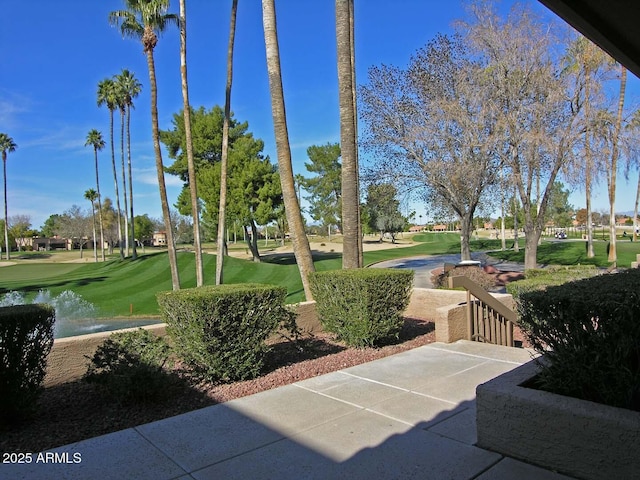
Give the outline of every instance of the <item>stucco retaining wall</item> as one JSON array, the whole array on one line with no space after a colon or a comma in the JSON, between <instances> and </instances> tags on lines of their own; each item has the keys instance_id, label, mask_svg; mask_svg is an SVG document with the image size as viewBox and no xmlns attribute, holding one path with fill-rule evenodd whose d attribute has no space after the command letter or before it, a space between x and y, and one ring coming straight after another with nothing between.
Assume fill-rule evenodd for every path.
<instances>
[{"instance_id":1,"label":"stucco retaining wall","mask_svg":"<svg viewBox=\"0 0 640 480\"><path fill-rule=\"evenodd\" d=\"M478 446L575 477L588 480L637 478L640 471L640 413L555 394L522 386L537 374L537 366L534 360L483 384L478 386L476 392Z\"/></svg>"},{"instance_id":2,"label":"stucco retaining wall","mask_svg":"<svg viewBox=\"0 0 640 480\"><path fill-rule=\"evenodd\" d=\"M114 332L111 331L107 332L101 332L65 338L55 339L53 346L47 360L47 370L44 382L44 386L51 386L75 380L80 378L86 373L89 359L85 357L92 357L99 345ZM165 335L166 323L158 324L119 330L118 332L137 330L137 328L143 328L152 332L158 335Z\"/></svg>"}]
</instances>

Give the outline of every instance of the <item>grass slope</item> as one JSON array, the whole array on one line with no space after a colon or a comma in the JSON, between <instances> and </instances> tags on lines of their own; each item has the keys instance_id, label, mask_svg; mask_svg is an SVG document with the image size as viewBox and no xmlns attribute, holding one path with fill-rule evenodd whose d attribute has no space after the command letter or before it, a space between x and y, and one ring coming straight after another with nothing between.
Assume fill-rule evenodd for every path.
<instances>
[{"instance_id":1,"label":"grass slope","mask_svg":"<svg viewBox=\"0 0 640 480\"><path fill-rule=\"evenodd\" d=\"M0 295L10 291L21 291L32 298L40 290L48 290L55 296L66 290L72 290L97 307L101 317L124 316L140 316L159 315L155 293L172 289L167 257L164 251L140 256L137 260L113 260L103 263L24 263L0 268ZM292 303L305 300L298 270L293 255L269 255L260 263L229 257L225 258L224 283L237 283L254 282L281 285L288 289L287 302ZM455 234L427 234L414 235L415 246L365 252L364 259L366 265L390 259L432 254L459 253L459 236ZM602 242L595 243L596 259L586 259L584 242L546 242L539 246L539 262L545 264L583 264L592 263L599 266L608 266L606 259L606 244ZM179 252L178 257L181 284L183 288L195 287L195 258L193 253ZM627 267L640 251L640 242L618 242L618 266ZM319 253L313 256L317 271L324 271L341 268L341 253ZM215 255L203 255L205 283L212 286L215 282ZM472 243L472 250L495 250L500 248L500 240L479 240ZM513 261L524 261L524 252L494 252L494 256Z\"/></svg>"}]
</instances>

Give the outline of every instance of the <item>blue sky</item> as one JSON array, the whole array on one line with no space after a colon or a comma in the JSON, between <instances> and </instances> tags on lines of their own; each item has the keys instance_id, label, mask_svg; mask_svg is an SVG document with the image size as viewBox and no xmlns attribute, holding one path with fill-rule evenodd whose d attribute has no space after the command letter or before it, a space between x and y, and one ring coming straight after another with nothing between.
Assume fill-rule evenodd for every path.
<instances>
[{"instance_id":1,"label":"blue sky","mask_svg":"<svg viewBox=\"0 0 640 480\"><path fill-rule=\"evenodd\" d=\"M9 215L29 214L34 228L39 228L51 214L64 212L74 204L89 208L83 192L96 186L92 148L84 146L88 130L95 128L103 132L108 147L99 154L102 197L115 195L108 142L109 118L107 109L96 107L97 82L126 68L133 72L144 87L132 115L132 152L135 213L161 217L150 128L148 71L139 41L122 38L118 30L107 23L108 12L123 8L120 0L20 0L2 0L3 26L0 30L0 43L3 53L3 72L0 78L0 131L9 134L19 147L7 160L8 204ZM295 172L305 174L306 149L311 145L339 141L334 8L333 1L276 0L286 106ZM364 81L368 67L382 63L405 66L410 56L438 33L451 33L451 22L464 16L463 6L455 0L355 0L357 81ZM266 143L264 152L276 162L259 0L240 0L237 22L232 109L237 120L249 122L249 130ZM190 100L193 107L223 105L230 0L188 0L188 57ZM178 32L174 28L162 37L155 51L160 129L171 129L171 117L183 107L180 85ZM632 175L631 186L621 177L617 211L632 210L636 177ZM166 175L170 202L174 203L181 186L178 178ZM595 210L608 208L604 187L594 198ZM577 193L570 198L575 206L583 206L583 194ZM536 12L548 13L544 7L532 0L530 4ZM178 0L172 1L171 11L178 12ZM425 213L421 204L414 204L417 213ZM637 90L637 80L634 76L630 87ZM164 151L164 164L172 163ZM503 1L503 10L513 2ZM120 121L116 114L116 132Z\"/></svg>"}]
</instances>

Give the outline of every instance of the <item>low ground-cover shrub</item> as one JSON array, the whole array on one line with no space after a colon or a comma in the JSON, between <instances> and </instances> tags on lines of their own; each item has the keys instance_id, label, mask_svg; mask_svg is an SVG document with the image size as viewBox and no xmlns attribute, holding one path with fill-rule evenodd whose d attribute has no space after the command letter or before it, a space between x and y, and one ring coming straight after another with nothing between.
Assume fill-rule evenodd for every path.
<instances>
[{"instance_id":1,"label":"low ground-cover shrub","mask_svg":"<svg viewBox=\"0 0 640 480\"><path fill-rule=\"evenodd\" d=\"M578 280L592 277L600 274L600 271L593 265L577 265L565 266L560 265L556 266L550 266L543 269L529 269L525 271L525 279L509 283L506 287L506 291L513 296L516 300L525 292L536 290L542 290L549 286L561 285L565 283Z\"/></svg>"},{"instance_id":2,"label":"low ground-cover shrub","mask_svg":"<svg viewBox=\"0 0 640 480\"><path fill-rule=\"evenodd\" d=\"M293 313L285 307L286 288L256 284L239 284L201 287L161 293L157 297L161 312L167 324L167 332L174 344L177 355L193 369L195 373L210 381L233 381L254 378L260 374L265 354L268 350L265 340L282 325L291 325Z\"/></svg>"},{"instance_id":3,"label":"low ground-cover shrub","mask_svg":"<svg viewBox=\"0 0 640 480\"><path fill-rule=\"evenodd\" d=\"M55 309L49 305L33 304L0 307L0 425L17 422L29 416L35 410L46 371L46 358L52 348L55 317Z\"/></svg>"},{"instance_id":4,"label":"low ground-cover shrub","mask_svg":"<svg viewBox=\"0 0 640 480\"><path fill-rule=\"evenodd\" d=\"M538 382L541 388L549 391L618 407L640 410L640 288L640 270L634 269L615 274L603 275L564 284L560 286L548 286L545 291L535 290L521 293L518 308L520 326L534 348L545 356Z\"/></svg>"},{"instance_id":5,"label":"low ground-cover shrub","mask_svg":"<svg viewBox=\"0 0 640 480\"><path fill-rule=\"evenodd\" d=\"M432 278L432 282L435 288L443 288L448 289L449 287L448 279L453 276L463 276L467 277L486 290L489 290L495 286L495 278L486 272L481 268L477 266L458 266L447 271L433 275Z\"/></svg>"},{"instance_id":6,"label":"low ground-cover shrub","mask_svg":"<svg viewBox=\"0 0 640 480\"><path fill-rule=\"evenodd\" d=\"M374 346L384 339L397 336L403 324L402 314L409 302L413 277L413 270L377 269L349 269L314 273L310 277L310 284L319 318L325 330L336 334L338 338L351 346L359 347Z\"/></svg>"},{"instance_id":7,"label":"low ground-cover shrub","mask_svg":"<svg viewBox=\"0 0 640 480\"><path fill-rule=\"evenodd\" d=\"M170 362L171 349L165 339L157 336L144 329L139 329L132 331L112 334L97 349L90 361L87 372L84 377L86 381L97 384L103 387L105 393L118 402L124 404L159 402L167 398L172 390L178 383L177 379L165 371L163 367Z\"/></svg>"}]
</instances>

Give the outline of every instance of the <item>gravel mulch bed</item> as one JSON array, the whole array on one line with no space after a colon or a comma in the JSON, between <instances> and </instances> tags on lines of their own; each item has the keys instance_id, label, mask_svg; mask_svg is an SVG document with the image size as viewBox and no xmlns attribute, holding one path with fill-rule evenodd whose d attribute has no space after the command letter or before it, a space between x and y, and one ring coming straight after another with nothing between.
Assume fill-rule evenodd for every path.
<instances>
[{"instance_id":1,"label":"gravel mulch bed","mask_svg":"<svg viewBox=\"0 0 640 480\"><path fill-rule=\"evenodd\" d=\"M270 389L363 363L431 343L435 340L434 324L428 321L407 318L397 342L376 348L355 349L346 347L325 334L319 334L302 339L296 342L286 341L275 344L266 358L262 375L256 379L226 384L196 383L183 371L177 367L172 373L185 380L167 391L167 398L158 403L127 405L119 404L101 390L99 386L80 380L45 389L40 397L38 413L28 422L18 426L6 427L0 431L0 452L37 452L150 422Z\"/></svg>"},{"instance_id":2,"label":"gravel mulch bed","mask_svg":"<svg viewBox=\"0 0 640 480\"><path fill-rule=\"evenodd\" d=\"M0 452L37 452L143 424L256 393L371 361L435 342L434 322L405 317L405 324L397 341L377 348L356 349L347 347L326 334L317 334L295 342L285 341L274 344L266 359L262 375L256 379L226 384L195 383L186 372L177 367L170 373L184 381L170 383L166 397L157 403L122 405L106 394L96 385L81 380L45 389L40 399L38 412L29 422L0 431ZM523 345L523 338L516 327L515 338L518 345Z\"/></svg>"}]
</instances>

